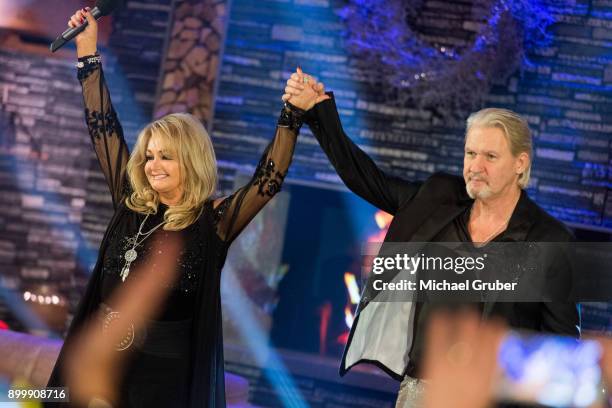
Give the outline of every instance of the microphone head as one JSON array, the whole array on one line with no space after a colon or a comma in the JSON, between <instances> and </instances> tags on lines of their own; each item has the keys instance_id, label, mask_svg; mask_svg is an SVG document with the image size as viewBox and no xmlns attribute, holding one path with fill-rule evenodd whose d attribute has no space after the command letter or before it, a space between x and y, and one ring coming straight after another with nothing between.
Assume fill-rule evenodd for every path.
<instances>
[{"instance_id":1,"label":"microphone head","mask_svg":"<svg viewBox=\"0 0 612 408\"><path fill-rule=\"evenodd\" d=\"M106 16L112 12L120 5L122 1L120 0L99 0L96 2L96 6L99 10L102 16Z\"/></svg>"}]
</instances>

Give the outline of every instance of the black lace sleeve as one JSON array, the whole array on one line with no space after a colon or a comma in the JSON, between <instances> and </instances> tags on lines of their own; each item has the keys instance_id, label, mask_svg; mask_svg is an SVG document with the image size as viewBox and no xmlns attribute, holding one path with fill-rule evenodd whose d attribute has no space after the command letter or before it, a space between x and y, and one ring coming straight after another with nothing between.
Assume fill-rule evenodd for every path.
<instances>
[{"instance_id":1,"label":"black lace sleeve","mask_svg":"<svg viewBox=\"0 0 612 408\"><path fill-rule=\"evenodd\" d=\"M228 197L217 201L214 208L214 219L217 233L221 239L229 243L236 237L274 195L279 192L291 162L297 136L297 130L291 127L279 127L272 142L268 145L263 154L252 178L249 183L238 190Z\"/></svg>"},{"instance_id":2,"label":"black lace sleeve","mask_svg":"<svg viewBox=\"0 0 612 408\"><path fill-rule=\"evenodd\" d=\"M111 103L110 96L104 77L99 56L90 56L79 59L78 67L78 78L82 86L85 109L85 117L90 136L100 165L111 192L113 204L115 209L127 192L127 180L125 171L129 155L128 148L123 136L123 132L115 111Z\"/></svg>"}]
</instances>

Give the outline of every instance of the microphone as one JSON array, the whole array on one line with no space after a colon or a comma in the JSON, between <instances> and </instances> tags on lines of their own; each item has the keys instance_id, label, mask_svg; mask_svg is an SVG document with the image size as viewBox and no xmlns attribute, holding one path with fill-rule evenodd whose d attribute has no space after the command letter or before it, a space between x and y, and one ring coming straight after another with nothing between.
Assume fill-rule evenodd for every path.
<instances>
[{"instance_id":1,"label":"microphone","mask_svg":"<svg viewBox=\"0 0 612 408\"><path fill-rule=\"evenodd\" d=\"M67 29L51 43L50 47L51 53L56 51L83 31L88 26L88 22L86 19L84 23L77 27ZM89 11L96 20L111 13L119 4L122 0L98 0L95 7Z\"/></svg>"}]
</instances>

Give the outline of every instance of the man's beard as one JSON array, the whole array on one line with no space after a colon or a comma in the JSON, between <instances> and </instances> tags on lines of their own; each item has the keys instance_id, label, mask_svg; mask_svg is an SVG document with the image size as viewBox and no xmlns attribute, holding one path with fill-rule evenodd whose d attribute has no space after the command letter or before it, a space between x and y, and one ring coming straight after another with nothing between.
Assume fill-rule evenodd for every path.
<instances>
[{"instance_id":1,"label":"man's beard","mask_svg":"<svg viewBox=\"0 0 612 408\"><path fill-rule=\"evenodd\" d=\"M470 187L470 183L469 180L466 184L466 189L468 196L472 199L485 199L489 198L492 194L491 188L487 185L486 185L479 190L477 191L474 189Z\"/></svg>"}]
</instances>

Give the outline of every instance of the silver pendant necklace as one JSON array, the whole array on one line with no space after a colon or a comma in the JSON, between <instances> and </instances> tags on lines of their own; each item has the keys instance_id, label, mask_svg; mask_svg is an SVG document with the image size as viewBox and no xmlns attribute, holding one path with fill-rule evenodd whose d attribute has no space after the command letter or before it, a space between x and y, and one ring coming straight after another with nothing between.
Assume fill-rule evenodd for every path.
<instances>
[{"instance_id":1,"label":"silver pendant necklace","mask_svg":"<svg viewBox=\"0 0 612 408\"><path fill-rule=\"evenodd\" d=\"M144 242L144 240L150 236L153 232L166 223L166 221L164 221L145 233L142 233L142 229L144 226L150 214L147 214L140 226L136 234L132 237L128 239L128 243L133 246L125 252L124 255L125 263L120 273L120 276L123 282L124 282L129 274L130 270L131 263L137 259L138 254L136 250L136 247ZM140 235L142 237L139 241Z\"/></svg>"}]
</instances>

